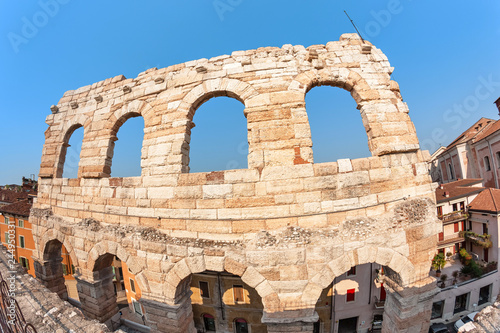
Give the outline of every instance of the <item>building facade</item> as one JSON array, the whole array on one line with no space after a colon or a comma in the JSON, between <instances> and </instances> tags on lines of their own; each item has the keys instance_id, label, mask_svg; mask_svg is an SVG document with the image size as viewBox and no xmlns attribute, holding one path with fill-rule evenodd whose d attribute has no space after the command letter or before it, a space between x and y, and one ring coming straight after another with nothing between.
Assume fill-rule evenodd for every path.
<instances>
[{"instance_id":1,"label":"building facade","mask_svg":"<svg viewBox=\"0 0 500 333\"><path fill-rule=\"evenodd\" d=\"M442 253L446 259L446 264L441 271L441 276L437 277L437 284L440 288L438 293L433 297L433 307L431 316L432 322L444 322L455 321L466 314L474 311L478 311L494 302L499 294L500 282L500 276L498 272L498 219L500 199L500 190L482 187L482 179L464 179L440 185L436 190L436 199L438 216L442 222L442 231L438 237L438 253Z\"/></svg>"}]
</instances>

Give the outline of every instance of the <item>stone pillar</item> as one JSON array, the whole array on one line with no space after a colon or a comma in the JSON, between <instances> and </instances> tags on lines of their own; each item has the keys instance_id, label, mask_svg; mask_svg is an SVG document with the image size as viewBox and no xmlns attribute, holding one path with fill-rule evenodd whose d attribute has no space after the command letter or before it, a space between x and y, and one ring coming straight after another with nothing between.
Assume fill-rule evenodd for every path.
<instances>
[{"instance_id":1,"label":"stone pillar","mask_svg":"<svg viewBox=\"0 0 500 333\"><path fill-rule=\"evenodd\" d=\"M191 304L190 293L186 293L182 298L176 301L176 304L170 305L165 302L160 302L156 300L147 299L147 295L143 295L139 301L143 307L146 320L146 324L150 327L152 332L169 333L195 333L197 332L194 325L192 308Z\"/></svg>"},{"instance_id":2,"label":"stone pillar","mask_svg":"<svg viewBox=\"0 0 500 333\"><path fill-rule=\"evenodd\" d=\"M382 332L415 333L427 333L430 325L431 312L432 308L432 301L438 290L434 278L429 277L403 288L402 288L388 278L384 278L384 286L387 292L384 311Z\"/></svg>"},{"instance_id":3,"label":"stone pillar","mask_svg":"<svg viewBox=\"0 0 500 333\"><path fill-rule=\"evenodd\" d=\"M63 258L59 257L54 259L44 261L34 258L34 262L35 274L38 279L51 291L57 293L60 298L64 300L68 299L67 289L65 284L65 280L63 274L62 262Z\"/></svg>"},{"instance_id":4,"label":"stone pillar","mask_svg":"<svg viewBox=\"0 0 500 333\"><path fill-rule=\"evenodd\" d=\"M113 280L114 275L111 266L98 271L89 273L90 276L84 279L83 276L75 277L77 281L77 288L81 304L81 308L85 316L90 319L95 319L113 329L112 317L118 314L118 308L114 291Z\"/></svg>"}]
</instances>

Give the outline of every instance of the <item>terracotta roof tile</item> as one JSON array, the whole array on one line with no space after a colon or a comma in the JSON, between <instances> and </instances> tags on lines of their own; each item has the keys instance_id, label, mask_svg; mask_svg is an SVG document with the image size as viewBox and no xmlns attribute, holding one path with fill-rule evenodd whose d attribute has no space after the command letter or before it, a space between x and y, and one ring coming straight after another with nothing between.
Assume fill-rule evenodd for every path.
<instances>
[{"instance_id":1,"label":"terracotta roof tile","mask_svg":"<svg viewBox=\"0 0 500 333\"><path fill-rule=\"evenodd\" d=\"M440 185L435 191L437 203L445 202L457 198L465 197L477 193L482 192L486 187L477 187L472 185L482 184L482 179L462 179L456 181ZM449 193L449 197L446 197L445 192Z\"/></svg>"},{"instance_id":2,"label":"terracotta roof tile","mask_svg":"<svg viewBox=\"0 0 500 333\"><path fill-rule=\"evenodd\" d=\"M16 215L26 216L27 218L30 214L30 211L32 206L32 202L31 204L28 199L26 199L18 202L0 207L0 212L5 213Z\"/></svg>"},{"instance_id":3,"label":"terracotta roof tile","mask_svg":"<svg viewBox=\"0 0 500 333\"><path fill-rule=\"evenodd\" d=\"M447 146L443 153L451 149L457 145L466 142L475 138L478 134L482 134L486 130L488 129L496 122L492 119L482 117L481 119L480 119L460 135L451 143Z\"/></svg>"},{"instance_id":4,"label":"terracotta roof tile","mask_svg":"<svg viewBox=\"0 0 500 333\"><path fill-rule=\"evenodd\" d=\"M490 212L495 212L495 213L500 211L500 189L490 188L482 192L473 200L469 206L469 210L485 211Z\"/></svg>"},{"instance_id":5,"label":"terracotta roof tile","mask_svg":"<svg viewBox=\"0 0 500 333\"><path fill-rule=\"evenodd\" d=\"M28 198L29 193L25 192L19 192L11 190L0 189L0 202L14 203L20 201L18 200L23 200Z\"/></svg>"},{"instance_id":6,"label":"terracotta roof tile","mask_svg":"<svg viewBox=\"0 0 500 333\"><path fill-rule=\"evenodd\" d=\"M500 130L500 120L497 120L497 121L480 133L474 138L474 142L477 142L483 139L499 130Z\"/></svg>"}]
</instances>

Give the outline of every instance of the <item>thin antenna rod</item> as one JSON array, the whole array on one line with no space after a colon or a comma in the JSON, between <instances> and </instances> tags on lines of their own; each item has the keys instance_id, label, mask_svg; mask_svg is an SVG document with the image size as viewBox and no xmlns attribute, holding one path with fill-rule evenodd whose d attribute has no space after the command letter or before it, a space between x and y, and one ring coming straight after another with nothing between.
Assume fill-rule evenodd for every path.
<instances>
[{"instance_id":1,"label":"thin antenna rod","mask_svg":"<svg viewBox=\"0 0 500 333\"><path fill-rule=\"evenodd\" d=\"M365 42L359 31L353 21L349 16L345 10L344 11L344 12L354 27L358 35L361 39L363 43Z\"/></svg>"}]
</instances>

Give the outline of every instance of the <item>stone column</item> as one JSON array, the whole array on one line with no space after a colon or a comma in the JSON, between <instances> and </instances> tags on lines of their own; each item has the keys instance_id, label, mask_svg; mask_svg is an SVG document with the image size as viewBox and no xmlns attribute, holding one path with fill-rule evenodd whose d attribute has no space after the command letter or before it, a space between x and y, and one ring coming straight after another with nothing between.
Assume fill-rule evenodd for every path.
<instances>
[{"instance_id":1,"label":"stone column","mask_svg":"<svg viewBox=\"0 0 500 333\"><path fill-rule=\"evenodd\" d=\"M34 262L35 274L38 279L51 291L57 293L60 298L64 300L68 299L67 289L65 284L65 280L63 274L62 262L63 258L59 257L54 259L48 260L41 260L34 258Z\"/></svg>"},{"instance_id":2,"label":"stone column","mask_svg":"<svg viewBox=\"0 0 500 333\"><path fill-rule=\"evenodd\" d=\"M432 301L438 290L436 286L434 278L429 277L403 288L402 288L388 278L384 278L384 286L387 292L384 311L382 332L415 333L419 332L423 333L427 333L429 328L432 308Z\"/></svg>"},{"instance_id":3,"label":"stone column","mask_svg":"<svg viewBox=\"0 0 500 333\"><path fill-rule=\"evenodd\" d=\"M86 317L90 319L95 319L113 329L112 317L118 314L118 308L114 291L113 280L114 275L111 266L98 271L89 273L85 278L81 275L79 277L75 277L77 281L77 287L82 310ZM117 317L115 321L119 321Z\"/></svg>"},{"instance_id":4,"label":"stone column","mask_svg":"<svg viewBox=\"0 0 500 333\"><path fill-rule=\"evenodd\" d=\"M197 332L194 326L193 315L190 296L190 293L186 293L181 299L179 299L172 305L157 300L149 299L144 293L139 301L143 307L146 320L146 324L150 327L152 332L169 333L195 333Z\"/></svg>"}]
</instances>

